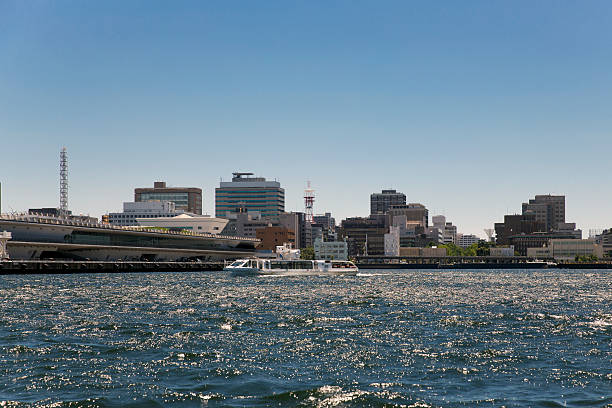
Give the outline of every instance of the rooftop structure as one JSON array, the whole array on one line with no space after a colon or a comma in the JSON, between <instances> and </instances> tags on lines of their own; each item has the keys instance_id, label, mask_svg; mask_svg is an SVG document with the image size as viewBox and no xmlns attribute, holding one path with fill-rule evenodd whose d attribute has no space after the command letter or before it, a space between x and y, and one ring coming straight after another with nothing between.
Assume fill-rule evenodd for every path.
<instances>
[{"instance_id":1,"label":"rooftop structure","mask_svg":"<svg viewBox=\"0 0 612 408\"><path fill-rule=\"evenodd\" d=\"M217 218L213 218L209 216L196 216L185 214L181 214L173 217L139 218L137 219L138 225L145 227L151 227L165 229L172 231L187 231L200 234L211 234L216 235L222 232L229 221L227 219Z\"/></svg>"},{"instance_id":2,"label":"rooftop structure","mask_svg":"<svg viewBox=\"0 0 612 408\"><path fill-rule=\"evenodd\" d=\"M139 225L137 218L144 218L174 217L183 213L183 211L177 211L175 203L170 201L147 201L143 202L123 202L123 212L119 213L108 213L108 222L113 225L124 226L135 226Z\"/></svg>"}]
</instances>

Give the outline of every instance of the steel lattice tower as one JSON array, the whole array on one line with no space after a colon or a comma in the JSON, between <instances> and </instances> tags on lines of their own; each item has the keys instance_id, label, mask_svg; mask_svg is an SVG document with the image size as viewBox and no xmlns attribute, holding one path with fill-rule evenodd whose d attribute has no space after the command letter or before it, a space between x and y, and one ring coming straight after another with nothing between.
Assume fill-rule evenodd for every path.
<instances>
[{"instance_id":1,"label":"steel lattice tower","mask_svg":"<svg viewBox=\"0 0 612 408\"><path fill-rule=\"evenodd\" d=\"M305 209L305 218L307 223L313 223L313 215L314 217L313 209L315 198L314 191L311 187L310 181L307 182L307 187L304 191Z\"/></svg>"},{"instance_id":2,"label":"steel lattice tower","mask_svg":"<svg viewBox=\"0 0 612 408\"><path fill-rule=\"evenodd\" d=\"M67 148L63 147L60 153L60 209L64 211L68 210L68 173L67 154L66 149Z\"/></svg>"}]
</instances>

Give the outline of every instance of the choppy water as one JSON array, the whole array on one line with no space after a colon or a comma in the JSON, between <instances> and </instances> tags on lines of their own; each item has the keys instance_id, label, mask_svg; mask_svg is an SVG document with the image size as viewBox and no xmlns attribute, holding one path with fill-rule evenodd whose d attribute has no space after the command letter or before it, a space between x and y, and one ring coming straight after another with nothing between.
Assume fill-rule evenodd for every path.
<instances>
[{"instance_id":1,"label":"choppy water","mask_svg":"<svg viewBox=\"0 0 612 408\"><path fill-rule=\"evenodd\" d=\"M44 405L61 407L146 406L361 406L460 407L469 406L524 407L612 407L612 271L543 271L397 271L353 277L233 277L220 273L161 273L116 275L0 276L0 402L0 406Z\"/></svg>"}]
</instances>

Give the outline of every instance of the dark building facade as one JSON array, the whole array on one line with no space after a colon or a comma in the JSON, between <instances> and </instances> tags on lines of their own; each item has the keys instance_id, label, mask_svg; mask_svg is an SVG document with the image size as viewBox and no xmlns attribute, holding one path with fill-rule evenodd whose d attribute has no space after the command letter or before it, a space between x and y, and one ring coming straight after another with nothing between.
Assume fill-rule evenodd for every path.
<instances>
[{"instance_id":1,"label":"dark building facade","mask_svg":"<svg viewBox=\"0 0 612 408\"><path fill-rule=\"evenodd\" d=\"M336 224L335 220L332 216L332 214L328 212L324 214L314 215L313 218L314 223L321 225L321 227L325 228L329 230L335 230Z\"/></svg>"},{"instance_id":2,"label":"dark building facade","mask_svg":"<svg viewBox=\"0 0 612 408\"><path fill-rule=\"evenodd\" d=\"M382 190L382 193L375 193L371 194L370 199L370 214L374 215L377 214L385 214L390 207L394 205L406 205L406 198L405 194L397 192L396 190Z\"/></svg>"},{"instance_id":3,"label":"dark building facade","mask_svg":"<svg viewBox=\"0 0 612 408\"><path fill-rule=\"evenodd\" d=\"M180 210L200 215L202 214L202 189L193 187L167 187L166 182L154 182L154 188L136 188L134 191L134 202L157 201L169 201L174 203L176 210Z\"/></svg>"},{"instance_id":4,"label":"dark building facade","mask_svg":"<svg viewBox=\"0 0 612 408\"><path fill-rule=\"evenodd\" d=\"M495 223L496 243L502 245L510 245L510 237L522 234L530 234L536 232L545 232L546 228L544 223L537 220L535 214L517 214L513 215L504 215L504 223Z\"/></svg>"},{"instance_id":5,"label":"dark building facade","mask_svg":"<svg viewBox=\"0 0 612 408\"><path fill-rule=\"evenodd\" d=\"M342 221L341 226L340 236L347 241L348 247L348 252L349 256L366 255L384 255L384 235L389 230L385 225L385 215L371 215L370 217L364 218L360 217L348 218Z\"/></svg>"},{"instance_id":6,"label":"dark building facade","mask_svg":"<svg viewBox=\"0 0 612 408\"><path fill-rule=\"evenodd\" d=\"M560 224L565 223L565 196L541 195L536 195L534 199L530 199L527 203L522 204L522 215L532 214L535 215L537 221L543 223L547 231L552 231L558 229Z\"/></svg>"},{"instance_id":7,"label":"dark building facade","mask_svg":"<svg viewBox=\"0 0 612 408\"><path fill-rule=\"evenodd\" d=\"M278 226L271 226L257 229L256 234L256 238L262 240L256 249L274 251L276 246L280 246L290 242L295 248L295 232L286 228Z\"/></svg>"}]
</instances>

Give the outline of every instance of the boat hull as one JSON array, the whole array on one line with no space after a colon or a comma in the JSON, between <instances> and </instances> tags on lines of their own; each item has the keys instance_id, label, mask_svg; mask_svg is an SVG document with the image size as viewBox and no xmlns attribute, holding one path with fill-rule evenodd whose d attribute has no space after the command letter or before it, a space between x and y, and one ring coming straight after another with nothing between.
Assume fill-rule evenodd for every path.
<instances>
[{"instance_id":1,"label":"boat hull","mask_svg":"<svg viewBox=\"0 0 612 408\"><path fill-rule=\"evenodd\" d=\"M251 268L230 268L226 267L223 271L229 272L236 276L325 276L329 275L331 276L346 275L353 276L358 273L358 269L332 270L323 271L325 270L301 269L288 269L262 270Z\"/></svg>"}]
</instances>

